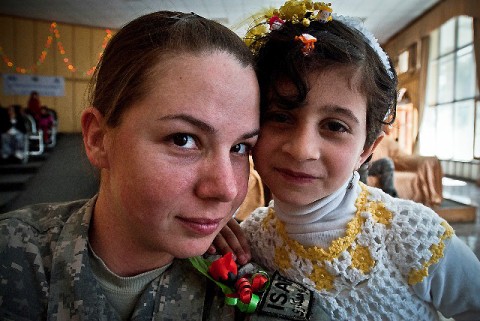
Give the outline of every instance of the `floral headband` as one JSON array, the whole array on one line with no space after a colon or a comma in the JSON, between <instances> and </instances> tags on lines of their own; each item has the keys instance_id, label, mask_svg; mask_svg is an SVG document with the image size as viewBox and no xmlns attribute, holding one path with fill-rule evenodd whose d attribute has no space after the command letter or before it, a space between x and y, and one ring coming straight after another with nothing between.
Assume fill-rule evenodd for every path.
<instances>
[{"instance_id":1,"label":"floral headband","mask_svg":"<svg viewBox=\"0 0 480 321\"><path fill-rule=\"evenodd\" d=\"M333 14L331 3L319 2L314 2L310 0L288 0L278 9L269 9L266 13L258 15L254 20L254 25L248 29L244 39L246 44L251 48L254 53L258 51L259 47L255 45L256 40L264 37L272 30L280 29L286 21L296 24L301 24L306 27L310 26L311 22L316 21L326 23L332 20L339 21L348 27L356 30L362 34L364 39L377 54L381 60L390 78L394 78L388 57L384 50L380 47L378 41L371 32L367 30L359 19L353 17L349 17ZM313 50L317 39L313 36L307 33L295 37L295 40L300 41L304 44L302 51L305 55L309 55Z\"/></svg>"}]
</instances>

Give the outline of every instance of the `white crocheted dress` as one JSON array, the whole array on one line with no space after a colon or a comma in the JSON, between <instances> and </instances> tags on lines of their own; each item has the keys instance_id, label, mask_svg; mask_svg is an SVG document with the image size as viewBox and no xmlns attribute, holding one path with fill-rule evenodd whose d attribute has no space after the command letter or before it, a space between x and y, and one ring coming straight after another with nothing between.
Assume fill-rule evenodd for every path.
<instances>
[{"instance_id":1,"label":"white crocheted dress","mask_svg":"<svg viewBox=\"0 0 480 321\"><path fill-rule=\"evenodd\" d=\"M443 255L445 241L453 235L453 230L448 224L430 209L422 205L409 201L392 198L379 190L361 184L362 190L356 202L357 211L345 230L344 236L334 240L329 248L306 247L288 236L283 223L277 219L273 202L267 207L257 209L242 225L247 237L250 241L254 260L271 271L277 270L285 276L302 283L315 290L318 299L334 320L438 320L437 314L431 305L418 297L411 286L422 281L428 273L428 267L437 262Z\"/></svg>"}]
</instances>

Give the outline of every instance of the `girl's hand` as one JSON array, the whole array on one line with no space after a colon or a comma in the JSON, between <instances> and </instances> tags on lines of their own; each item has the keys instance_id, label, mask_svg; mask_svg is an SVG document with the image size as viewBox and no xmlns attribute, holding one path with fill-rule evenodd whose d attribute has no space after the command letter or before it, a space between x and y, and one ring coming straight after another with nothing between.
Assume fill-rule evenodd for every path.
<instances>
[{"instance_id":1,"label":"girl's hand","mask_svg":"<svg viewBox=\"0 0 480 321\"><path fill-rule=\"evenodd\" d=\"M238 264L243 265L249 262L251 258L250 248L243 232L240 227L239 223L234 219L232 218L227 224L220 232L215 238L207 253L212 254L218 253L223 255L229 252L233 253L236 261Z\"/></svg>"}]
</instances>

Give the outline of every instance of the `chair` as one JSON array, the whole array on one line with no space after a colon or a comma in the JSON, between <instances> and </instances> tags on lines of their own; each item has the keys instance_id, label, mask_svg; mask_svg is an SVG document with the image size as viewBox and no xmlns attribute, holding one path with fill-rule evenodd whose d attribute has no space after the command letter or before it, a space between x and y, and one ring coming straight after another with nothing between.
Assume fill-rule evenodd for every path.
<instances>
[{"instance_id":1,"label":"chair","mask_svg":"<svg viewBox=\"0 0 480 321\"><path fill-rule=\"evenodd\" d=\"M47 112L52 116L53 122L51 129L50 129L48 134L49 140L48 142L44 142L47 148L51 148L55 146L56 144L56 138L58 131L58 119L56 111L54 109L48 108Z\"/></svg>"},{"instance_id":2,"label":"chair","mask_svg":"<svg viewBox=\"0 0 480 321\"><path fill-rule=\"evenodd\" d=\"M374 160L385 157L390 157L394 162L395 167L394 178L394 185L400 198L412 200L431 207L438 205L442 202L443 196L442 197L443 189L442 183L443 173L440 161L437 157L414 155L407 154L401 150L399 145L394 139L387 135L379 144L373 155L372 160ZM373 176L369 176L367 180L368 185L379 187L379 183L377 178Z\"/></svg>"},{"instance_id":3,"label":"chair","mask_svg":"<svg viewBox=\"0 0 480 321\"><path fill-rule=\"evenodd\" d=\"M29 146L28 148L28 155L36 156L43 154L45 147L43 139L43 134L42 130L38 130L37 127L36 122L32 115L26 113L24 116L26 120L27 133L26 135L28 138L28 144L25 145Z\"/></svg>"}]
</instances>

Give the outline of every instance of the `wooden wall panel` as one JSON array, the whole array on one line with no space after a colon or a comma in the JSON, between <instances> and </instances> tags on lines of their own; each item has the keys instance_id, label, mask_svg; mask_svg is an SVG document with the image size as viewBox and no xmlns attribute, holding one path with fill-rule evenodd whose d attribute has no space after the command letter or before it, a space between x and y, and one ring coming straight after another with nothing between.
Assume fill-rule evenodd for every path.
<instances>
[{"instance_id":1,"label":"wooden wall panel","mask_svg":"<svg viewBox=\"0 0 480 321\"><path fill-rule=\"evenodd\" d=\"M74 132L76 127L75 122L73 115L73 97L74 93L73 86L73 81L69 80L65 80L65 97L56 97L56 104L55 108L57 112L58 118L59 132L69 133Z\"/></svg>"},{"instance_id":2,"label":"wooden wall panel","mask_svg":"<svg viewBox=\"0 0 480 321\"><path fill-rule=\"evenodd\" d=\"M76 81L75 83L74 94L73 98L74 98L73 106L74 106L73 112L74 122L74 132L81 132L81 114L84 109L88 106L86 96L86 92L88 85L88 81L86 80L84 81Z\"/></svg>"},{"instance_id":3,"label":"wooden wall panel","mask_svg":"<svg viewBox=\"0 0 480 321\"><path fill-rule=\"evenodd\" d=\"M14 19L10 17L0 16L0 28L2 36L1 35L2 42L1 40L0 45L4 54L12 60L15 50L14 49ZM14 73L14 69L7 66L2 57L2 61L0 63L0 73Z\"/></svg>"},{"instance_id":4,"label":"wooden wall panel","mask_svg":"<svg viewBox=\"0 0 480 321\"><path fill-rule=\"evenodd\" d=\"M429 35L434 30L453 17L461 15L465 15L477 18L480 18L480 1L476 0L445 0L440 2L434 7L394 36L383 46L389 55L393 56L397 55L414 43L419 42L424 37Z\"/></svg>"},{"instance_id":5,"label":"wooden wall panel","mask_svg":"<svg viewBox=\"0 0 480 321\"><path fill-rule=\"evenodd\" d=\"M57 72L56 71L56 75L62 76L68 78L72 78L73 74L67 67L68 63L65 62L64 59L68 59L70 63L74 62L75 58L73 54L73 27L69 25L63 24L59 24L58 27L60 38L58 38L65 52L63 55L59 50L58 43L55 44L57 51L57 58L55 63Z\"/></svg>"},{"instance_id":6,"label":"wooden wall panel","mask_svg":"<svg viewBox=\"0 0 480 321\"><path fill-rule=\"evenodd\" d=\"M40 96L40 101L42 106L44 106L44 105L50 108L56 109L57 101L56 97Z\"/></svg>"},{"instance_id":7,"label":"wooden wall panel","mask_svg":"<svg viewBox=\"0 0 480 321\"><path fill-rule=\"evenodd\" d=\"M35 24L33 20L17 19L14 25L14 32L17 36L14 39L14 44L15 48L14 53L12 58L16 63L18 67L26 69L30 69L35 63L34 53L35 49L34 44Z\"/></svg>"},{"instance_id":8,"label":"wooden wall panel","mask_svg":"<svg viewBox=\"0 0 480 321\"><path fill-rule=\"evenodd\" d=\"M76 79L87 79L90 77L85 73L91 68L91 58L89 54L85 54L91 52L92 43L91 38L91 33L89 28L83 27L76 27L74 30L74 41L75 45L73 48L73 55L75 59L74 63L77 70L74 74Z\"/></svg>"},{"instance_id":9,"label":"wooden wall panel","mask_svg":"<svg viewBox=\"0 0 480 321\"><path fill-rule=\"evenodd\" d=\"M10 17L0 16L0 21L1 39L0 45L2 48L3 53L9 59L13 60L14 51L14 19ZM11 95L7 96L3 94L0 99L0 106L6 106L17 103L15 101L16 97ZM8 74L15 73L14 68L8 67L2 56L2 61L0 61L0 73L6 73ZM0 79L0 88L3 88L3 79Z\"/></svg>"},{"instance_id":10,"label":"wooden wall panel","mask_svg":"<svg viewBox=\"0 0 480 321\"><path fill-rule=\"evenodd\" d=\"M16 96L10 95L2 95L0 99L0 106L4 107L7 106L14 104L16 104ZM0 78L0 88L3 88L3 80L4 79Z\"/></svg>"},{"instance_id":11,"label":"wooden wall panel","mask_svg":"<svg viewBox=\"0 0 480 321\"><path fill-rule=\"evenodd\" d=\"M96 66L98 62L100 57L100 53L103 51L102 44L104 41L106 34L105 30L95 29L97 30L92 30L92 49L90 54L91 56L91 65L90 67Z\"/></svg>"},{"instance_id":12,"label":"wooden wall panel","mask_svg":"<svg viewBox=\"0 0 480 321\"><path fill-rule=\"evenodd\" d=\"M51 23L42 21L36 21L36 31L35 44L34 55L35 61L39 61L38 60L42 53L42 51L46 49L45 47L49 36L53 38L50 46L47 51L47 55L42 64L38 67L37 72L38 74L49 75L55 75L56 73L55 63L57 51L55 39L51 32Z\"/></svg>"},{"instance_id":13,"label":"wooden wall panel","mask_svg":"<svg viewBox=\"0 0 480 321\"><path fill-rule=\"evenodd\" d=\"M105 29L58 23L57 28L60 34L59 40L62 44L65 51L63 56L59 51L55 37L44 62L33 71L28 70L26 74L34 74L44 76L61 76L65 78L65 97L46 97L40 96L41 103L55 109L59 116L59 132L80 132L80 115L86 104L85 94L90 76L86 74L98 61L106 33ZM33 19L29 19L0 15L0 45L4 53L14 63L14 67L18 66L29 69L36 64L46 43L47 37L51 35L50 26L52 22ZM3 84L0 78L0 106L7 106L13 104L27 105L28 97L19 95L9 96L5 95L2 90ZM4 62L0 60L0 73L17 73L16 69L7 67ZM68 58L71 64L77 68L76 72L71 73L63 59Z\"/></svg>"}]
</instances>

